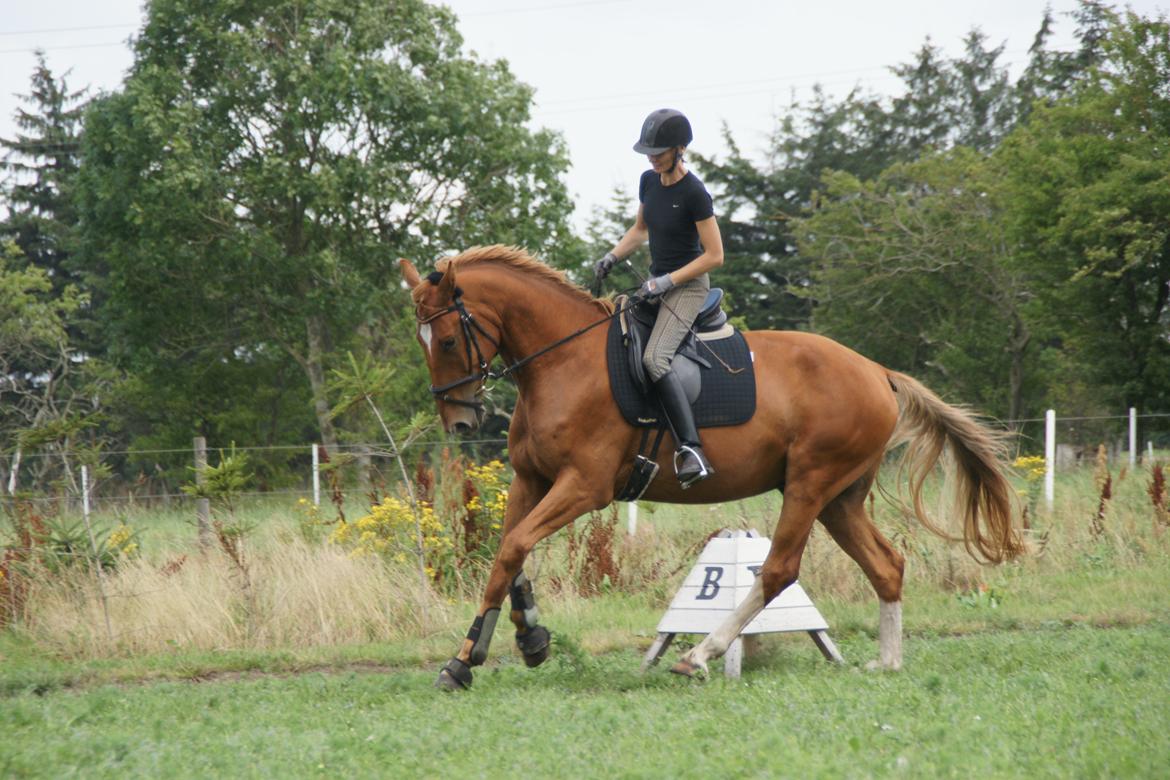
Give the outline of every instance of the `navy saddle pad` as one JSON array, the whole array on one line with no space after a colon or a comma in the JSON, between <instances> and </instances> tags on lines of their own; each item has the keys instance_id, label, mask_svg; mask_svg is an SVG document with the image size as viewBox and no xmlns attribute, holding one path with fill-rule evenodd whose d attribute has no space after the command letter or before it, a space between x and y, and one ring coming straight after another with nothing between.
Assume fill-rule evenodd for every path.
<instances>
[{"instance_id":1,"label":"navy saddle pad","mask_svg":"<svg viewBox=\"0 0 1170 780\"><path fill-rule=\"evenodd\" d=\"M703 334L702 343L686 345L695 338L691 336L684 344L684 350L696 354L708 366L700 366L701 388L699 395L692 405L698 428L740 425L748 421L754 413L756 404L755 382L752 355L741 332L723 324L718 333ZM615 317L609 327L607 338L607 363L612 394L625 420L634 427L662 427L666 424L659 404L653 396L644 394L631 372L630 338L623 330L637 326L621 317ZM728 371L724 363L734 371Z\"/></svg>"}]
</instances>

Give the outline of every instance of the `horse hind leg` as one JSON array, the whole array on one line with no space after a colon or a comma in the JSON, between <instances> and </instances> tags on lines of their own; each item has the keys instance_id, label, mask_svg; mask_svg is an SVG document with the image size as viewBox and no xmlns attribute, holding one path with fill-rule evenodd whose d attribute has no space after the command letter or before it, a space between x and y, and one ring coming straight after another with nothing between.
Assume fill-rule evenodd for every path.
<instances>
[{"instance_id":1,"label":"horse hind leg","mask_svg":"<svg viewBox=\"0 0 1170 780\"><path fill-rule=\"evenodd\" d=\"M513 580L509 590L511 605L510 619L516 627L516 643L527 666L531 668L538 666L548 658L551 638L548 629L538 623L539 613L536 605L532 583L521 570Z\"/></svg>"},{"instance_id":2,"label":"horse hind leg","mask_svg":"<svg viewBox=\"0 0 1170 780\"><path fill-rule=\"evenodd\" d=\"M902 598L904 558L880 532L865 510L865 500L877 469L857 482L826 506L820 517L821 522L836 542L861 568L869 580L879 599L879 658L870 664L871 668L896 670L902 667Z\"/></svg>"},{"instance_id":3,"label":"horse hind leg","mask_svg":"<svg viewBox=\"0 0 1170 780\"><path fill-rule=\"evenodd\" d=\"M769 553L746 598L718 628L680 658L670 671L690 677L704 677L708 674L707 661L722 656L734 640L771 600L798 578L801 557L813 523L823 504L823 498L791 489L785 499Z\"/></svg>"}]
</instances>

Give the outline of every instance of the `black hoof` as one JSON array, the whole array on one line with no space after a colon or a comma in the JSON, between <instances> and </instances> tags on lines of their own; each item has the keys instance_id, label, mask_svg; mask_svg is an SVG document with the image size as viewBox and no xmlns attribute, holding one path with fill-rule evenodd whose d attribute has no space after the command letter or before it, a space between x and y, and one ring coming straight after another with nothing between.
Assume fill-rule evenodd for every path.
<instances>
[{"instance_id":1,"label":"black hoof","mask_svg":"<svg viewBox=\"0 0 1170 780\"><path fill-rule=\"evenodd\" d=\"M447 691L460 691L470 689L473 681L473 676L469 666L457 658L452 658L441 670L435 684L436 688Z\"/></svg>"},{"instance_id":2,"label":"black hoof","mask_svg":"<svg viewBox=\"0 0 1170 780\"><path fill-rule=\"evenodd\" d=\"M526 665L531 668L539 666L549 657L550 647L550 633L545 627L538 625L523 634L516 634L516 640Z\"/></svg>"}]
</instances>

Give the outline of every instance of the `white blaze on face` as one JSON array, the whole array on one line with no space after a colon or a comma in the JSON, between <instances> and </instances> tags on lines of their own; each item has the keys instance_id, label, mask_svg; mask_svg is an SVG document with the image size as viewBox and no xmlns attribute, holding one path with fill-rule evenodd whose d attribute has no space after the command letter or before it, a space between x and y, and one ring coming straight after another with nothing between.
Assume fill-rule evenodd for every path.
<instances>
[{"instance_id":1,"label":"white blaze on face","mask_svg":"<svg viewBox=\"0 0 1170 780\"><path fill-rule=\"evenodd\" d=\"M431 350L431 325L424 323L419 325L419 337L427 351L429 357Z\"/></svg>"}]
</instances>

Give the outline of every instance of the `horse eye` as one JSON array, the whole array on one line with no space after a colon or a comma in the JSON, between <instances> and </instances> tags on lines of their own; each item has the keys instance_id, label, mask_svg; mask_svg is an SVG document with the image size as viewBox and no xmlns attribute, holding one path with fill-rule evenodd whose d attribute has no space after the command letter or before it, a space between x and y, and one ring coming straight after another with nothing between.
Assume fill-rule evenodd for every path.
<instances>
[{"instance_id":1,"label":"horse eye","mask_svg":"<svg viewBox=\"0 0 1170 780\"><path fill-rule=\"evenodd\" d=\"M442 348L446 351L450 351L454 349L455 345L455 337L447 337L442 340L441 344Z\"/></svg>"}]
</instances>

